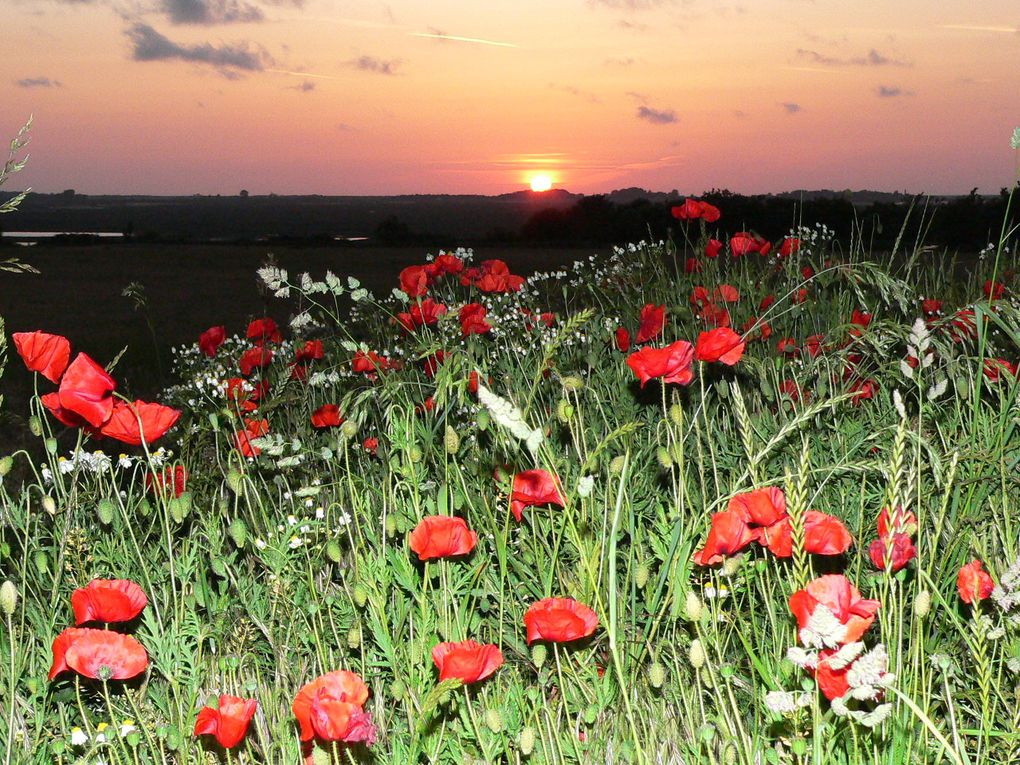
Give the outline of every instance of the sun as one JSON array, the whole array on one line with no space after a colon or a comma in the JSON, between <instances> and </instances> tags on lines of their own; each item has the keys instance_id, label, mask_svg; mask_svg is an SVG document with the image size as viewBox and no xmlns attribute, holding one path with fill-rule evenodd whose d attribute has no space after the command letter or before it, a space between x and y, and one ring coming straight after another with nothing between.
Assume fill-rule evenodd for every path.
<instances>
[{"instance_id":1,"label":"sun","mask_svg":"<svg viewBox=\"0 0 1020 765\"><path fill-rule=\"evenodd\" d=\"M552 180L550 176L543 174L539 174L531 177L530 182L530 187L533 192L542 192L549 191L552 187Z\"/></svg>"}]
</instances>

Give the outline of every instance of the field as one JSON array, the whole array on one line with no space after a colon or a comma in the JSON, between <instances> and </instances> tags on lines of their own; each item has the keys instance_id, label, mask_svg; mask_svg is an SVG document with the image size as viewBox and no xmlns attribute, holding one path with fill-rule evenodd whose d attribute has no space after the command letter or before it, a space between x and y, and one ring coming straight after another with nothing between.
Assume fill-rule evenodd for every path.
<instances>
[{"instance_id":1,"label":"field","mask_svg":"<svg viewBox=\"0 0 1020 765\"><path fill-rule=\"evenodd\" d=\"M139 263L114 248L47 255L42 276L10 275L20 300L10 304L6 370L34 395L4 403L33 435L33 446L0 459L3 537L0 541L0 748L7 762L170 763L198 762L431 763L1020 763L1020 552L1018 548L1020 304L1014 294L1017 231L1007 229L965 270L952 254L908 240L881 254L808 222L774 243L733 228L723 210L691 200L677 208L678 241L631 244L564 265L543 253L515 260L513 252L380 253L359 260L326 252L282 252L266 267L248 250L196 251ZM122 366L105 370L123 344L152 344L151 334L175 343L166 388L121 400ZM119 294L145 270L144 305ZM94 278L82 286L78 257Z\"/></svg>"}]
</instances>

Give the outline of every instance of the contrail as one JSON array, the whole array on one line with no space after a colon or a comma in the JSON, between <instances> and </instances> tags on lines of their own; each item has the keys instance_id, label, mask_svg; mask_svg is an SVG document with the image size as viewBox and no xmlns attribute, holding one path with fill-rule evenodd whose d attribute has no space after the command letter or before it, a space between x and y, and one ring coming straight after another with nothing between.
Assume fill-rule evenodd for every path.
<instances>
[{"instance_id":1,"label":"contrail","mask_svg":"<svg viewBox=\"0 0 1020 765\"><path fill-rule=\"evenodd\" d=\"M1005 33L1020 34L1020 27L994 26L971 25L965 24L950 24L946 25L940 25L941 28L946 29L969 31L975 31Z\"/></svg>"},{"instance_id":2,"label":"contrail","mask_svg":"<svg viewBox=\"0 0 1020 765\"><path fill-rule=\"evenodd\" d=\"M445 40L465 42L489 45L494 46L517 48L517 44L487 40L485 39L457 36L445 34L433 33L409 32L408 35L418 37Z\"/></svg>"},{"instance_id":3,"label":"contrail","mask_svg":"<svg viewBox=\"0 0 1020 765\"><path fill-rule=\"evenodd\" d=\"M291 76L299 77L334 80L339 79L338 77L325 75L277 69L265 69L266 72L278 73Z\"/></svg>"}]
</instances>

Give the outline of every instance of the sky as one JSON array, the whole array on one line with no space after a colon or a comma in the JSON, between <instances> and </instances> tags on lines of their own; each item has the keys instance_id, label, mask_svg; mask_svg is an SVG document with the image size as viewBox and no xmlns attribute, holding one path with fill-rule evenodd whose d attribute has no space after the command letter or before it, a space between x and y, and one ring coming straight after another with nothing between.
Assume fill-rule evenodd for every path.
<instances>
[{"instance_id":1,"label":"sky","mask_svg":"<svg viewBox=\"0 0 1020 765\"><path fill-rule=\"evenodd\" d=\"M502 193L526 188L534 175L548 175L554 186L581 194L631 187L695 194L714 188L749 194L823 188L948 193L995 193L1015 182L1018 161L1009 139L1020 122L1020 2L1013 0L935 3L930 0L493 0L358 0L0 0L4 52L0 75L0 138L12 138L30 114L34 117L28 165L6 188L105 194L313 194Z\"/></svg>"}]
</instances>

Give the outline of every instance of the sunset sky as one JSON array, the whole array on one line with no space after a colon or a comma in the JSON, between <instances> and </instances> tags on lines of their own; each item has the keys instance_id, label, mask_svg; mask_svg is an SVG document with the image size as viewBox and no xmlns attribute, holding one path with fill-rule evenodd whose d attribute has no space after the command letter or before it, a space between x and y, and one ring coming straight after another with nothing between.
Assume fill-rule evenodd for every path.
<instances>
[{"instance_id":1,"label":"sunset sky","mask_svg":"<svg viewBox=\"0 0 1020 765\"><path fill-rule=\"evenodd\" d=\"M743 0L737 3L685 0L532 0L347 2L343 0L1 0L4 62L0 70L0 136L7 140L34 113L30 164L8 186L49 192L72 188L82 193L207 194L301 194L498 193L525 188L533 174L548 174L556 187L589 194L632 186L694 194L714 187L749 193L811 188L902 190L935 193L995 192L1014 181L1017 161L1009 139L1020 120L1020 3L1016 0L939 4L926 0Z\"/></svg>"}]
</instances>

